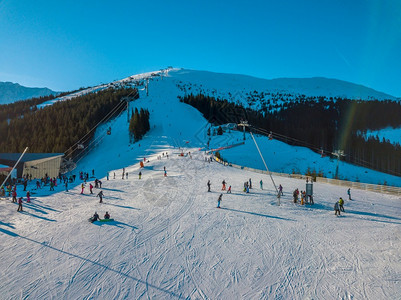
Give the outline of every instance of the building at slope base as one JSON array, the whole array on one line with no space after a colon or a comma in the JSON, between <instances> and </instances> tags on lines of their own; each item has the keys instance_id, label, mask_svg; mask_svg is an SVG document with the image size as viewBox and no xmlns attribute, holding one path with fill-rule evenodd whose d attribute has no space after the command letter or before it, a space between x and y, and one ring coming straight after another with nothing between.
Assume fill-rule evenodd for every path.
<instances>
[{"instance_id":1,"label":"building at slope base","mask_svg":"<svg viewBox=\"0 0 401 300\"><path fill-rule=\"evenodd\" d=\"M21 178L24 176L32 176L32 178L43 178L46 174L50 177L55 177L59 176L62 159L65 153L26 153L18 164L16 168L17 172L17 178ZM0 164L6 165L12 167L13 167L18 160L22 153L0 153Z\"/></svg>"}]
</instances>

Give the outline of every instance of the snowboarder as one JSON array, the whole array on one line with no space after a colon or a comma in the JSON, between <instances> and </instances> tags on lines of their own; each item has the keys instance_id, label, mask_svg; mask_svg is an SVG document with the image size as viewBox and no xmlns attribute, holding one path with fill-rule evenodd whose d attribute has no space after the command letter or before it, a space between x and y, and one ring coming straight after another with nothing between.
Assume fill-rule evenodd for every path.
<instances>
[{"instance_id":1,"label":"snowboarder","mask_svg":"<svg viewBox=\"0 0 401 300\"><path fill-rule=\"evenodd\" d=\"M208 188L208 192L212 191L210 190L211 184L209 179L207 183Z\"/></svg>"},{"instance_id":2,"label":"snowboarder","mask_svg":"<svg viewBox=\"0 0 401 300\"><path fill-rule=\"evenodd\" d=\"M26 195L27 199L27 202L30 203L30 191L27 191Z\"/></svg>"},{"instance_id":3,"label":"snowboarder","mask_svg":"<svg viewBox=\"0 0 401 300\"><path fill-rule=\"evenodd\" d=\"M340 197L339 201L338 202L340 211L345 212L343 205L344 205L344 200Z\"/></svg>"},{"instance_id":4,"label":"snowboarder","mask_svg":"<svg viewBox=\"0 0 401 300\"><path fill-rule=\"evenodd\" d=\"M222 182L222 190L226 190L226 183L224 179Z\"/></svg>"},{"instance_id":5,"label":"snowboarder","mask_svg":"<svg viewBox=\"0 0 401 300\"><path fill-rule=\"evenodd\" d=\"M104 219L110 219L110 216L108 212L106 210L105 216L104 214Z\"/></svg>"},{"instance_id":6,"label":"snowboarder","mask_svg":"<svg viewBox=\"0 0 401 300\"><path fill-rule=\"evenodd\" d=\"M263 190L263 182L264 181L260 180L260 189Z\"/></svg>"},{"instance_id":7,"label":"snowboarder","mask_svg":"<svg viewBox=\"0 0 401 300\"><path fill-rule=\"evenodd\" d=\"M230 185L227 191L227 193L230 193L231 195L231 185Z\"/></svg>"},{"instance_id":8,"label":"snowboarder","mask_svg":"<svg viewBox=\"0 0 401 300\"><path fill-rule=\"evenodd\" d=\"M334 206L335 214L336 216L338 214L339 217L340 215L339 202L337 201Z\"/></svg>"},{"instance_id":9,"label":"snowboarder","mask_svg":"<svg viewBox=\"0 0 401 300\"><path fill-rule=\"evenodd\" d=\"M19 204L17 211L23 211L22 203L22 199L24 198L20 197L18 200L18 204Z\"/></svg>"},{"instance_id":10,"label":"snowboarder","mask_svg":"<svg viewBox=\"0 0 401 300\"><path fill-rule=\"evenodd\" d=\"M220 194L219 199L218 197L218 201L217 208L220 208L220 202L221 204L223 194Z\"/></svg>"},{"instance_id":11,"label":"snowboarder","mask_svg":"<svg viewBox=\"0 0 401 300\"><path fill-rule=\"evenodd\" d=\"M349 195L349 200L353 200L351 198L351 194L350 187L347 191L348 197Z\"/></svg>"},{"instance_id":12,"label":"snowboarder","mask_svg":"<svg viewBox=\"0 0 401 300\"><path fill-rule=\"evenodd\" d=\"M83 194L85 186L84 183L81 183L81 194Z\"/></svg>"},{"instance_id":13,"label":"snowboarder","mask_svg":"<svg viewBox=\"0 0 401 300\"><path fill-rule=\"evenodd\" d=\"M97 213L96 211L92 218L90 218L90 220L92 223L98 220L100 220L99 215Z\"/></svg>"},{"instance_id":14,"label":"snowboarder","mask_svg":"<svg viewBox=\"0 0 401 300\"><path fill-rule=\"evenodd\" d=\"M103 200L103 193L101 190L97 195L100 199L99 203L103 203L102 198Z\"/></svg>"},{"instance_id":15,"label":"snowboarder","mask_svg":"<svg viewBox=\"0 0 401 300\"><path fill-rule=\"evenodd\" d=\"M93 194L93 186L90 182L89 189L90 187L90 194Z\"/></svg>"}]
</instances>

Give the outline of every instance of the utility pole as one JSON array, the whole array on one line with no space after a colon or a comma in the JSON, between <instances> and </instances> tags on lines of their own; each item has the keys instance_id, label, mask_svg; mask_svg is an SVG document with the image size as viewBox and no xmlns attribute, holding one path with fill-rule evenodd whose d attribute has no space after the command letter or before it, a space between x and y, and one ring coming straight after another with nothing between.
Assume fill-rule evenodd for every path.
<instances>
[{"instance_id":1,"label":"utility pole","mask_svg":"<svg viewBox=\"0 0 401 300\"><path fill-rule=\"evenodd\" d=\"M28 149L28 147L25 148L25 149L12 169L9 173L6 178L3 182L0 187L1 188L3 187L7 180L10 176L11 174L18 164Z\"/></svg>"},{"instance_id":2,"label":"utility pole","mask_svg":"<svg viewBox=\"0 0 401 300\"><path fill-rule=\"evenodd\" d=\"M245 133L245 127L248 126L249 126L248 121L244 120L245 121L240 121L240 125L239 123L238 126L243 126L243 140L245 141L246 138Z\"/></svg>"},{"instance_id":3,"label":"utility pole","mask_svg":"<svg viewBox=\"0 0 401 300\"><path fill-rule=\"evenodd\" d=\"M275 183L271 173L268 168L266 163L261 152L255 139L251 131L249 131L252 138L258 151L261 158L267 171L269 174L272 182L275 188L277 194L278 204L279 206L280 204L280 194ZM246 121L243 121L237 125L240 126L244 126L245 129L245 126L249 126L248 122Z\"/></svg>"},{"instance_id":4,"label":"utility pole","mask_svg":"<svg viewBox=\"0 0 401 300\"><path fill-rule=\"evenodd\" d=\"M331 154L334 155L337 157L337 164L336 168L335 177L337 179L339 179L339 163L340 157L346 156L344 154L344 150L335 150L335 152Z\"/></svg>"}]
</instances>

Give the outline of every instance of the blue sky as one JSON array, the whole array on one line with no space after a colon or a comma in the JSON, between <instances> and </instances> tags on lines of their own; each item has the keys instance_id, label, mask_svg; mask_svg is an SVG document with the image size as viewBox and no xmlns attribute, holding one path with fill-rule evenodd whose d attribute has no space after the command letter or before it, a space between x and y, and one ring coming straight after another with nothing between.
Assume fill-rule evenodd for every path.
<instances>
[{"instance_id":1,"label":"blue sky","mask_svg":"<svg viewBox=\"0 0 401 300\"><path fill-rule=\"evenodd\" d=\"M169 1L156 0L136 1L52 1L0 0L0 81L12 81L28 86L45 86L58 91L70 90L123 78L140 72L156 70L169 66L229 73L240 73L264 78L320 76L345 80L365 85L401 98L401 1L338 0L334 1L209 1L205 0Z\"/></svg>"}]
</instances>

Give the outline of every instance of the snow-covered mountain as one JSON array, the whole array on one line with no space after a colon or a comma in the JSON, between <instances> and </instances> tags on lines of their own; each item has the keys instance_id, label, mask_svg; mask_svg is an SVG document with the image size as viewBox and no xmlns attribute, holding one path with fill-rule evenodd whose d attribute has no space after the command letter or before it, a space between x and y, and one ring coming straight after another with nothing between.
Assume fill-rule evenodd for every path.
<instances>
[{"instance_id":1,"label":"snow-covered mountain","mask_svg":"<svg viewBox=\"0 0 401 300\"><path fill-rule=\"evenodd\" d=\"M30 98L43 96L54 95L58 94L58 93L47 88L38 88L24 87L17 83L7 82L0 82L0 104L6 104L21 100L31 99Z\"/></svg>"},{"instance_id":2,"label":"snow-covered mountain","mask_svg":"<svg viewBox=\"0 0 401 300\"><path fill-rule=\"evenodd\" d=\"M207 161L208 155L201 149L207 141L206 130L210 125L196 109L179 101L177 97L185 94L184 86L192 91L193 77L198 78L200 88L213 90L217 79L200 79L206 73L186 70L171 70L133 76L111 84L138 86L140 98L130 103L130 109L145 108L149 110L151 129L140 142L130 144L126 112L97 127L93 142L88 148L89 154L78 161L76 169L69 174L77 174L77 180L66 187L60 181L52 192L48 185L36 190L36 181L30 181L27 188L31 193L31 202L27 203L22 184L17 186L17 197L24 197L23 212L17 212L17 205L8 198L0 198L0 294L5 299L400 299L401 248L401 208L399 195L382 194L351 188L352 200L348 200L347 187L317 182L313 185L315 205L293 203L293 190L305 190L305 180L273 176L275 183L285 187L279 205L271 176ZM289 172L296 166L303 171L306 165L333 171L338 163L301 147L295 147L261 136L255 136L268 166L274 171ZM222 151L222 155L239 164L262 169L263 165L252 138L247 133L244 144ZM400 178L345 164L339 163L340 172L349 178L376 182L386 180L390 184L400 184ZM211 147L227 146L242 140L241 132L232 131L211 139ZM96 210L102 218L107 210L115 221L89 223L88 219ZM340 197L345 198L345 210L339 218L334 215L333 205ZM229 89L225 78L224 93L244 90L240 82ZM102 188L94 188L94 195L89 192L89 183L94 184L95 178L102 180ZM86 182L79 180L79 171L91 173L96 174ZM254 182L250 193L243 193L243 184L250 179ZM107 88L110 84L78 92L84 94ZM222 190L222 180L232 187L231 195ZM105 195L102 204L96 196L101 189ZM218 196L222 193L221 209L216 208ZM207 180L212 182L211 192L207 192ZM256 86L250 83L245 88L250 91ZM57 99L67 101L75 94ZM143 89L148 80L148 93ZM145 162L141 169L139 161ZM106 133L111 126L111 135Z\"/></svg>"},{"instance_id":3,"label":"snow-covered mountain","mask_svg":"<svg viewBox=\"0 0 401 300\"><path fill-rule=\"evenodd\" d=\"M82 94L91 93L113 86L135 86L139 88L140 98L131 103L131 107L145 108L150 111L150 121L152 129L147 136L152 140L164 136L170 145L177 146L187 146L203 148L207 145L208 138L206 134L207 129L210 125L196 109L179 101L178 97L190 93L202 93L219 97L223 97L229 100L246 104L252 103L255 108L263 101L249 101L249 95L262 94L266 97L280 92L276 84L276 90L270 89L272 81L240 75L226 74L180 69L168 69L135 75L118 81L93 87L76 93L45 102L41 106L50 105L58 101L65 101ZM337 167L337 161L328 157L323 158L318 154L304 147L295 147L276 140L271 141L263 136L255 136L262 152L267 156L268 163L272 171L284 173L298 173L305 174L308 168L317 172L321 171L325 177L333 178ZM376 184L385 184L401 186L401 177L394 176L340 162L339 165L340 179ZM232 163L264 170L264 164L259 158L252 140L248 134L244 145L230 149L221 151L223 157ZM111 127L113 132L118 132L121 137L113 141L113 152L119 153L129 142L127 130L124 126L124 117L122 122L115 120L100 126L98 138L107 141L111 137L105 136L106 128ZM213 137L209 144L213 149L241 142L244 136L239 132L229 132L220 137ZM316 89L306 88L292 86L292 91L311 95L319 95ZM123 166L111 157L104 164L104 170ZM108 152L109 144L96 143L95 153L100 150L99 161L104 152ZM333 84L332 88L326 87L326 91L331 90L334 97L344 94L347 89L335 89ZM286 79L278 80L282 82L291 82ZM148 84L148 96L145 88ZM294 97L289 95L289 102ZM338 85L342 81L335 81ZM291 88L287 85L287 91Z\"/></svg>"}]
</instances>

